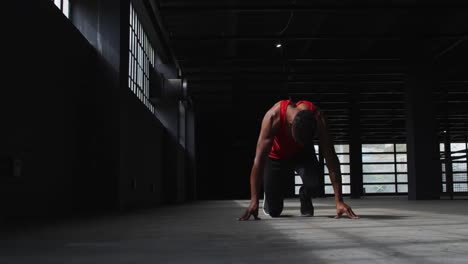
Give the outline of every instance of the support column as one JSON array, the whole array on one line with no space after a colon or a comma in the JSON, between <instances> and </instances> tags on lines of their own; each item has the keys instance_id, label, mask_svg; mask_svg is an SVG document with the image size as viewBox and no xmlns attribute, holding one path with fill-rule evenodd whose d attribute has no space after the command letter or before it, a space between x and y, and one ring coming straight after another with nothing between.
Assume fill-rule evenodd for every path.
<instances>
[{"instance_id":1,"label":"support column","mask_svg":"<svg viewBox=\"0 0 468 264\"><path fill-rule=\"evenodd\" d=\"M360 198L363 193L363 187L362 164L362 154L361 131L360 124L359 91L359 87L352 87L351 96L350 131L350 164L351 198Z\"/></svg>"},{"instance_id":2,"label":"support column","mask_svg":"<svg viewBox=\"0 0 468 264\"><path fill-rule=\"evenodd\" d=\"M450 132L447 128L445 135L444 149L445 163L446 186L446 191L449 195L451 200L453 200L453 172L451 152Z\"/></svg>"},{"instance_id":3,"label":"support column","mask_svg":"<svg viewBox=\"0 0 468 264\"><path fill-rule=\"evenodd\" d=\"M413 63L409 68L405 90L405 99L407 115L406 120L407 134L408 174L408 198L412 200L439 199L441 191L441 166L439 153L435 107L433 100L433 91L434 81L432 69L429 64L420 63L420 64Z\"/></svg>"}]
</instances>

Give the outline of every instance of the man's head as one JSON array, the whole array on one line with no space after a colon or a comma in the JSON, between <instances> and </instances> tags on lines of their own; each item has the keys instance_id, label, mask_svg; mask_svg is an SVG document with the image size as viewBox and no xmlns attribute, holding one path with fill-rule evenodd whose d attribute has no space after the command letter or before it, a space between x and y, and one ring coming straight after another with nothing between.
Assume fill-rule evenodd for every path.
<instances>
[{"instance_id":1,"label":"man's head","mask_svg":"<svg viewBox=\"0 0 468 264\"><path fill-rule=\"evenodd\" d=\"M305 146L309 146L313 144L313 141L316 130L316 120L313 112L309 110L302 110L297 113L293 120L292 125L292 135L295 141L300 144Z\"/></svg>"}]
</instances>

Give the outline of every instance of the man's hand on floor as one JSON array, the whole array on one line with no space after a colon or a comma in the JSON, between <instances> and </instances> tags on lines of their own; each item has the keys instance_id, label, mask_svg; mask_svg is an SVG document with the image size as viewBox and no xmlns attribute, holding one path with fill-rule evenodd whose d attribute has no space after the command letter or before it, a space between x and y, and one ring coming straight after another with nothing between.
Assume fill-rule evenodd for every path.
<instances>
[{"instance_id":1,"label":"man's hand on floor","mask_svg":"<svg viewBox=\"0 0 468 264\"><path fill-rule=\"evenodd\" d=\"M250 216L253 216L255 220L260 220L260 218L258 216L259 207L258 206L258 201L251 201L250 205L249 206L245 211L243 215L239 218L237 219L240 221L245 221L249 220Z\"/></svg>"},{"instance_id":2,"label":"man's hand on floor","mask_svg":"<svg viewBox=\"0 0 468 264\"><path fill-rule=\"evenodd\" d=\"M335 217L337 219L341 218L342 215L345 214L351 219L359 219L359 215L358 217L349 206L343 202L337 202L336 205L336 211L337 213Z\"/></svg>"}]
</instances>

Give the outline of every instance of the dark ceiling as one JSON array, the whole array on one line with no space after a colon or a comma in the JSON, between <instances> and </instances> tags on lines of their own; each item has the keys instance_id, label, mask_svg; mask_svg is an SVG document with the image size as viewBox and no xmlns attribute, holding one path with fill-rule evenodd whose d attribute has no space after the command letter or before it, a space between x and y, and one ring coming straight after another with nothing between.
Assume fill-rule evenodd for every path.
<instances>
[{"instance_id":1,"label":"dark ceiling","mask_svg":"<svg viewBox=\"0 0 468 264\"><path fill-rule=\"evenodd\" d=\"M170 45L188 83L191 96L197 105L210 105L205 110L215 112L236 106L252 110L255 114L242 117L258 120L273 102L289 95L312 100L328 113L335 139L339 142L349 141L349 121L353 105L359 115L363 142L401 142L405 140L405 114L404 91L408 72L419 63L433 66L434 72L426 74L435 88L434 99L441 132L449 129L453 140L466 140L468 125L468 79L466 70L468 55L468 6L466 1L418 1L410 0L390 1L377 0L369 1L350 1L330 0L316 1L294 0L244 1L214 0L210 1L158 0L157 4ZM280 49L275 46L279 43L283 44Z\"/></svg>"}]
</instances>

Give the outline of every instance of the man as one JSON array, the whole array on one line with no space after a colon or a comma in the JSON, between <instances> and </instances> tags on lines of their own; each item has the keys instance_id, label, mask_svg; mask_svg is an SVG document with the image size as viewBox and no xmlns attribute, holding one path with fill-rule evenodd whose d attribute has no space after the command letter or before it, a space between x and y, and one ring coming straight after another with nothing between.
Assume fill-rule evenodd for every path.
<instances>
[{"instance_id":1,"label":"man","mask_svg":"<svg viewBox=\"0 0 468 264\"><path fill-rule=\"evenodd\" d=\"M352 219L358 218L349 206L343 202L342 194L340 164L334 149L333 141L329 132L326 117L320 109L312 103L304 100L296 101L290 99L277 102L272 108L268 110L263 119L256 149L256 153L250 176L251 194L251 203L239 220L247 220L252 216L258 221L259 196L262 173L264 169L264 212L272 217L279 217L283 209L284 192L282 182L284 178L293 175L294 170L300 175L303 181L303 185L300 189L301 214L305 216L314 216L314 208L311 200L314 189L319 188L318 181L322 174L317 160L313 144L314 136L318 137L320 146L326 160L330 178L333 187L336 206L336 219L345 214Z\"/></svg>"}]
</instances>

